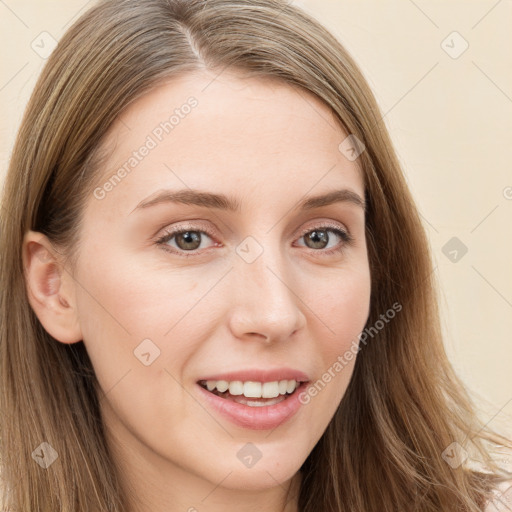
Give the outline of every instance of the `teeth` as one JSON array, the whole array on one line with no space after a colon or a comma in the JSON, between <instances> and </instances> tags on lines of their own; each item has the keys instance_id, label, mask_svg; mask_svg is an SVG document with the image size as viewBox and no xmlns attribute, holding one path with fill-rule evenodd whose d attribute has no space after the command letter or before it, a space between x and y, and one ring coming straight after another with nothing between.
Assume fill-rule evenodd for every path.
<instances>
[{"instance_id":1,"label":"teeth","mask_svg":"<svg viewBox=\"0 0 512 512\"><path fill-rule=\"evenodd\" d=\"M221 392L225 392L228 388L229 387L229 383L227 381L221 380L219 381L217 381L216 386L217 390Z\"/></svg>"},{"instance_id":2,"label":"teeth","mask_svg":"<svg viewBox=\"0 0 512 512\"><path fill-rule=\"evenodd\" d=\"M281 395L293 393L300 383L294 380L284 380L260 383L262 382L246 381L247 382L236 381L229 382L222 380L217 381L209 380L206 383L206 387L210 392L216 389L220 392L224 392L228 390L230 394L235 396L242 395L248 398L275 398Z\"/></svg>"},{"instance_id":3,"label":"teeth","mask_svg":"<svg viewBox=\"0 0 512 512\"><path fill-rule=\"evenodd\" d=\"M244 396L252 398L260 398L262 395L262 384L259 382L254 382L248 381L243 384L243 392Z\"/></svg>"},{"instance_id":4,"label":"teeth","mask_svg":"<svg viewBox=\"0 0 512 512\"><path fill-rule=\"evenodd\" d=\"M279 396L279 383L276 381L272 382L267 382L262 385L262 397L265 398L274 398L278 396Z\"/></svg>"},{"instance_id":5,"label":"teeth","mask_svg":"<svg viewBox=\"0 0 512 512\"><path fill-rule=\"evenodd\" d=\"M239 381L234 381L229 383L229 391L231 395L242 395L244 392L244 386L243 382Z\"/></svg>"},{"instance_id":6,"label":"teeth","mask_svg":"<svg viewBox=\"0 0 512 512\"><path fill-rule=\"evenodd\" d=\"M295 389L297 386L297 385L296 381L290 380L289 380L287 384L287 393L292 393Z\"/></svg>"}]
</instances>

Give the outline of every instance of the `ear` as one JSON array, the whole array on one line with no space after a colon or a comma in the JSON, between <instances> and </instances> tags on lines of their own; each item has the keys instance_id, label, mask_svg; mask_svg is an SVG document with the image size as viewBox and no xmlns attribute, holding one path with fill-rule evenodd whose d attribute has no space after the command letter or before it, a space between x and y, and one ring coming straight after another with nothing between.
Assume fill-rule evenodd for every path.
<instances>
[{"instance_id":1,"label":"ear","mask_svg":"<svg viewBox=\"0 0 512 512\"><path fill-rule=\"evenodd\" d=\"M30 230L24 235L22 254L25 280L29 303L46 331L54 338L63 343L71 344L83 340L76 307L75 290L76 283L71 274L64 267L64 258L56 250L48 238L41 233Z\"/></svg>"}]
</instances>

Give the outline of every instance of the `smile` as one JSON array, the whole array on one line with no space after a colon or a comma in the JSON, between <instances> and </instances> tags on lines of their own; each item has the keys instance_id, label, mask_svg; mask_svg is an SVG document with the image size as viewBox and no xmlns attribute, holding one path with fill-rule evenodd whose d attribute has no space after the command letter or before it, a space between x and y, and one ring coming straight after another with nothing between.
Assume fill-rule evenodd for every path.
<instances>
[{"instance_id":1,"label":"smile","mask_svg":"<svg viewBox=\"0 0 512 512\"><path fill-rule=\"evenodd\" d=\"M217 381L213 380L199 382L200 385L217 396L222 398L253 407L258 407L274 405L286 399L286 397L294 393L301 383L293 379L294 380L284 380L260 383L262 382L246 381L247 382L238 381L233 381L229 382L224 380Z\"/></svg>"},{"instance_id":2,"label":"smile","mask_svg":"<svg viewBox=\"0 0 512 512\"><path fill-rule=\"evenodd\" d=\"M298 398L301 391L305 389L309 382L302 373L294 378L262 381L254 380L203 379L197 382L201 395L205 400L206 405L235 424L244 428L259 430L275 428L291 418L300 408L301 404Z\"/></svg>"}]
</instances>

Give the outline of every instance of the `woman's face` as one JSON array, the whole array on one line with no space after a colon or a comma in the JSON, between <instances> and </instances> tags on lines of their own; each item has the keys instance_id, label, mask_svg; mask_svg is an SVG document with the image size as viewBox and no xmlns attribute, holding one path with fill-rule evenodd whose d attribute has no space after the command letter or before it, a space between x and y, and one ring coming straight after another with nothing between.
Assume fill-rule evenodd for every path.
<instances>
[{"instance_id":1,"label":"woman's face","mask_svg":"<svg viewBox=\"0 0 512 512\"><path fill-rule=\"evenodd\" d=\"M101 405L105 426L125 455L126 467L157 479L179 474L231 489L265 489L289 480L298 470L327 427L346 390L356 358L336 366L336 361L355 346L368 318L371 285L365 233L364 209L351 196L364 197L364 187L357 160L349 159L339 147L346 137L328 108L310 94L276 82L223 72L218 78L204 72L162 84L132 104L108 133L109 156L102 166L102 176L85 210L80 256L74 277L76 306L81 333L103 392ZM311 199L338 191L337 201ZM316 393L307 393L306 387L321 379ZM345 232L354 240L345 241Z\"/></svg>"}]
</instances>

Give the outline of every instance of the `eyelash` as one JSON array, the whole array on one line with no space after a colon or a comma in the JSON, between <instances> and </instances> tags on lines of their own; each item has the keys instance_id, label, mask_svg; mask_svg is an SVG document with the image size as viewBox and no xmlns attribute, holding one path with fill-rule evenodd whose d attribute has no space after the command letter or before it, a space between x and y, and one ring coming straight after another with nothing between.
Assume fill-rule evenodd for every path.
<instances>
[{"instance_id":1,"label":"eyelash","mask_svg":"<svg viewBox=\"0 0 512 512\"><path fill-rule=\"evenodd\" d=\"M182 257L193 257L198 255L197 250L191 251L186 251L182 250L178 251L169 249L166 243L176 236L189 231L208 235L210 238L214 239L215 237L213 233L207 229L196 229L192 226L181 228L164 233L164 235L156 240L156 244L162 247L163 250ZM347 245L353 245L354 239L350 234L336 226L330 225L320 225L308 229L302 232L298 239L303 237L307 234L314 231L328 231L333 232L340 237L344 241L341 245L327 250L317 249L310 249L310 251L317 252L321 252L325 255L330 255L336 253L341 253L345 250Z\"/></svg>"}]
</instances>

